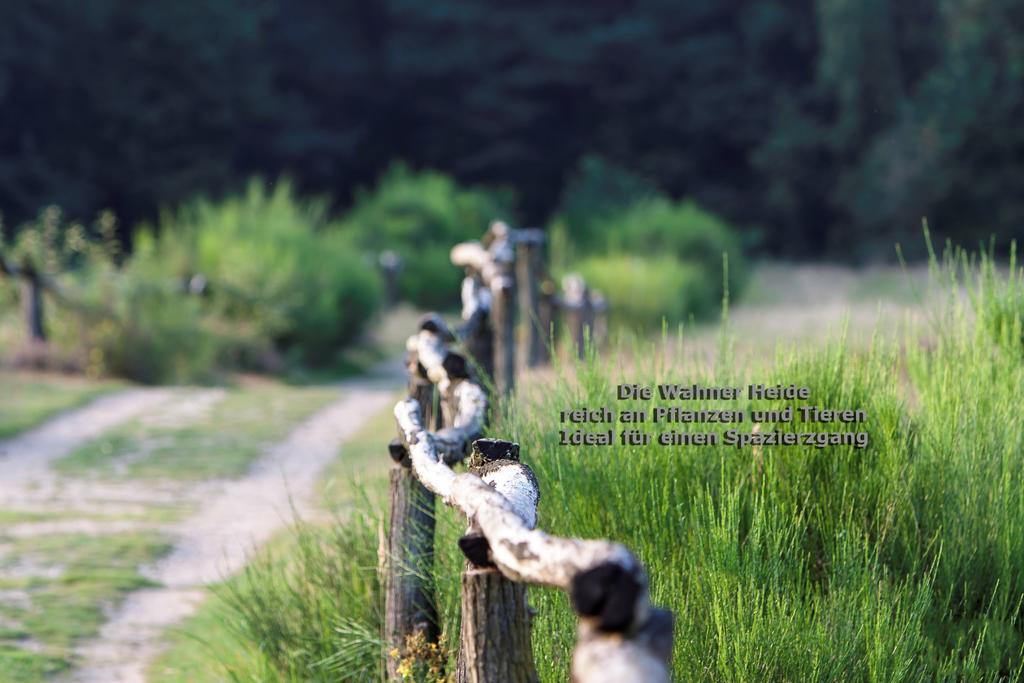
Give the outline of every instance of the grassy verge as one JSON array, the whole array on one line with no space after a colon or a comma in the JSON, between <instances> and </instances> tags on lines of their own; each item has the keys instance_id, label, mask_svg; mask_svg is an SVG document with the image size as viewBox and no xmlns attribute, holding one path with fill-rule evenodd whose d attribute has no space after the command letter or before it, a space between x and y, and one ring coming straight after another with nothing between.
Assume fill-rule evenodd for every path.
<instances>
[{"instance_id":1,"label":"grassy verge","mask_svg":"<svg viewBox=\"0 0 1024 683\"><path fill-rule=\"evenodd\" d=\"M241 475L268 444L280 439L305 418L338 397L335 389L323 387L296 388L274 383L231 389L226 396L197 419L186 425L169 427L153 426L137 420L116 428L80 447L55 465L58 470L66 474L115 477L188 479L193 480Z\"/></svg>"},{"instance_id":2,"label":"grassy verge","mask_svg":"<svg viewBox=\"0 0 1024 683\"><path fill-rule=\"evenodd\" d=\"M379 508L390 461L385 447L395 429L390 407L367 422L345 445L322 479L321 490L325 508L334 514L329 522L301 523L278 535L243 573L218 587L193 617L170 634L170 647L152 666L149 673L151 683L170 683L184 680L205 683L227 680L251 680L255 681L374 680L363 676L378 665L380 648L372 625L379 619L375 582L377 555L377 520L358 511ZM272 650L256 645L263 641L276 644ZM348 651L351 657L331 656Z\"/></svg>"},{"instance_id":3,"label":"grassy verge","mask_svg":"<svg viewBox=\"0 0 1024 683\"><path fill-rule=\"evenodd\" d=\"M0 680L13 682L34 681L70 667L72 648L76 642L95 635L105 620L105 610L114 607L127 592L148 585L148 581L138 573L137 567L154 560L169 549L167 541L157 534L140 532L95 536L73 535L50 535L10 541L0 559L0 626Z\"/></svg>"},{"instance_id":4,"label":"grassy verge","mask_svg":"<svg viewBox=\"0 0 1024 683\"><path fill-rule=\"evenodd\" d=\"M59 412L79 406L105 393L120 387L118 383L110 381L96 381L78 377L33 373L0 372L0 438L4 438L33 427Z\"/></svg>"}]
</instances>

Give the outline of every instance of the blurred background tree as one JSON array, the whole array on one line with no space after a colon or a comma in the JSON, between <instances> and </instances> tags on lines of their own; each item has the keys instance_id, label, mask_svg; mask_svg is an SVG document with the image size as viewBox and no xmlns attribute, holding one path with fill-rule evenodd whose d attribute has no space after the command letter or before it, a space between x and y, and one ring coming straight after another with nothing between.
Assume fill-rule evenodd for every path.
<instances>
[{"instance_id":1,"label":"blurred background tree","mask_svg":"<svg viewBox=\"0 0 1024 683\"><path fill-rule=\"evenodd\" d=\"M661 0L601 3L474 0L290 0L198 0L184 4L151 0L10 0L0 5L0 203L10 229L51 203L61 205L68 216L88 221L102 207L118 213L123 230L192 195L238 190L250 175L291 174L301 192L330 193L339 209L354 201L354 188L371 185L395 159L452 174L459 182L513 187L523 221L543 225L560 206L564 186L586 155L596 155L640 175L672 199L688 198L761 237L764 252L793 257L875 258L892 254L892 242L918 233L921 216L931 216L937 233L971 241L993 232L1004 239L1021 234L1024 199L1024 5L1014 0L755 0L676 2Z\"/></svg>"}]
</instances>

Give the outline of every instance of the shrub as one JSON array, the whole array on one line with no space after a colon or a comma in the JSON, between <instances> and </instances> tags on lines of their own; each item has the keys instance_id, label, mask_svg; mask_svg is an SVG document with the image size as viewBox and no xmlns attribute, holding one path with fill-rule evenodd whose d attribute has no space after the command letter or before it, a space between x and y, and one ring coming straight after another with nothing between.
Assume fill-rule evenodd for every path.
<instances>
[{"instance_id":1,"label":"shrub","mask_svg":"<svg viewBox=\"0 0 1024 683\"><path fill-rule=\"evenodd\" d=\"M321 200L299 200L288 182L277 182L269 192L261 182L252 181L245 194L221 201L199 200L161 218L158 231L142 230L137 239L135 260L156 271L163 270L170 281L182 284L199 275L208 283L202 297L206 311L229 324L219 326L219 335L225 347L222 354L243 365L255 362L254 356L270 345L300 360L320 364L331 362L342 347L356 339L380 303L380 284L376 273L349 236L328 221L327 204Z\"/></svg>"},{"instance_id":2,"label":"shrub","mask_svg":"<svg viewBox=\"0 0 1024 683\"><path fill-rule=\"evenodd\" d=\"M450 177L431 171L414 172L404 165L396 164L381 178L376 188L357 192L354 206L345 221L346 227L357 236L360 245L376 252L387 249L397 252L403 258L403 267L399 277L399 294L406 300L424 307L437 308L451 307L457 296L462 273L449 262L450 249L457 242L479 238L493 219L509 217L510 196L507 192L460 188Z\"/></svg>"},{"instance_id":3,"label":"shrub","mask_svg":"<svg viewBox=\"0 0 1024 683\"><path fill-rule=\"evenodd\" d=\"M199 301L168 288L164 280L131 268L123 272L94 270L83 273L77 290L90 305L91 311L65 318L58 329L66 344L80 347L87 373L94 376L114 375L149 384L201 382L211 380L215 373L218 346L216 337L204 323Z\"/></svg>"},{"instance_id":4,"label":"shrub","mask_svg":"<svg viewBox=\"0 0 1024 683\"><path fill-rule=\"evenodd\" d=\"M36 220L23 226L6 254L16 265L30 264L56 286L45 290L45 320L49 343L35 349L31 362L40 367L84 370L92 375L117 375L143 382L206 380L212 373L215 348L209 334L202 328L199 304L170 289L162 278L133 266L130 261L120 266L123 255L115 236L115 219L109 212L101 214L90 229L76 223L66 224L58 207L46 207ZM16 360L29 357L14 351Z\"/></svg>"},{"instance_id":5,"label":"shrub","mask_svg":"<svg viewBox=\"0 0 1024 683\"><path fill-rule=\"evenodd\" d=\"M748 276L740 237L728 223L689 200L675 202L664 196L646 178L594 156L584 156L562 195L558 212L549 226L551 260L554 271L582 270L593 285L609 297L613 321L638 327L656 327L663 319L675 324L692 314L699 319L715 311L723 296L723 254L728 254L728 281L730 296L739 296ZM583 258L583 266L577 266L578 257Z\"/></svg>"},{"instance_id":6,"label":"shrub","mask_svg":"<svg viewBox=\"0 0 1024 683\"><path fill-rule=\"evenodd\" d=\"M598 224L607 250L604 255L592 255L573 268L579 270L593 287L601 291L610 301L612 323L648 329L658 327L664 321L674 325L692 316L697 319L709 317L719 308L723 297L723 254L728 255L728 280L730 296L737 296L748 278L737 235L725 222L688 201L675 203L663 198L653 198L638 202L625 211Z\"/></svg>"},{"instance_id":7,"label":"shrub","mask_svg":"<svg viewBox=\"0 0 1024 683\"><path fill-rule=\"evenodd\" d=\"M596 155L587 155L582 158L567 182L559 203L558 222L563 225L572 241L580 250L587 251L601 250L606 246L603 229L620 214L636 203L658 197L660 193L652 182L640 175L612 163Z\"/></svg>"},{"instance_id":8,"label":"shrub","mask_svg":"<svg viewBox=\"0 0 1024 683\"><path fill-rule=\"evenodd\" d=\"M608 296L611 303L609 315L612 324L638 328L652 328L660 325L662 320L672 324L685 320L691 315L701 317L713 312L718 304L716 293L719 288L707 280L706 272L698 265L681 262L672 255L645 257L623 254L591 257L581 262L578 269L590 286Z\"/></svg>"},{"instance_id":9,"label":"shrub","mask_svg":"<svg viewBox=\"0 0 1024 683\"><path fill-rule=\"evenodd\" d=\"M603 224L609 250L620 250L642 255L671 253L682 262L698 264L721 293L723 254L728 254L730 292L738 295L747 279L747 269L742 254L740 240L734 230L724 220L700 207L692 201L673 202L664 198L655 198L636 203L623 213Z\"/></svg>"}]
</instances>

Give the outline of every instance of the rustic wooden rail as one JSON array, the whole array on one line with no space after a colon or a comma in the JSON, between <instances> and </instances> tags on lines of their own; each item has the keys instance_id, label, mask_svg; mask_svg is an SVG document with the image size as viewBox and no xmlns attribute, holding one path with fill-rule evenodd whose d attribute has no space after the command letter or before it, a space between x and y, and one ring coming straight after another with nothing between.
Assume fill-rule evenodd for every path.
<instances>
[{"instance_id":1,"label":"rustic wooden rail","mask_svg":"<svg viewBox=\"0 0 1024 683\"><path fill-rule=\"evenodd\" d=\"M520 461L518 443L480 438L488 419L488 395L480 374L494 371L495 389L505 397L513 390L516 367L528 367L545 359L539 324L545 315L543 301L553 296L541 286L538 231L513 230L496 221L481 242L462 243L452 250L452 262L468 271L462 287L462 324L453 332L436 313L424 317L406 345L411 395L394 407L399 437L391 443L391 529L387 540L385 636L389 653L386 670L390 680L400 680L399 660L410 637L438 638L438 623L431 578L433 570L434 494L466 516L469 528L458 544L467 560L461 579L462 617L456 678L461 683L512 683L538 681L532 658L526 584L553 587L566 591L580 620L572 665L574 682L668 681L672 639L672 614L650 606L646 571L629 550L614 541L559 538L536 529L540 487L531 469ZM583 287L577 344L594 330L594 303L581 281L568 287ZM520 318L539 323L514 329L517 283ZM453 466L469 457L468 472L456 473ZM456 347L460 343L476 361L475 365Z\"/></svg>"}]
</instances>

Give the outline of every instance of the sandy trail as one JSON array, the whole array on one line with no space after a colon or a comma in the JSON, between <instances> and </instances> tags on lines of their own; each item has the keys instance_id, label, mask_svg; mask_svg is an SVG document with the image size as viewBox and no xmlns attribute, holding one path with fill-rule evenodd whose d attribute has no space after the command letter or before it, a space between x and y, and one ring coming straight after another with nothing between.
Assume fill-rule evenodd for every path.
<instances>
[{"instance_id":1,"label":"sandy trail","mask_svg":"<svg viewBox=\"0 0 1024 683\"><path fill-rule=\"evenodd\" d=\"M71 453L75 448L114 427L145 413L154 413L176 393L169 389L134 389L98 399L83 408L63 414L19 436L0 442L0 506L7 507L10 502L24 497L25 492L54 485L58 477L49 468L51 463Z\"/></svg>"},{"instance_id":2,"label":"sandy trail","mask_svg":"<svg viewBox=\"0 0 1024 683\"><path fill-rule=\"evenodd\" d=\"M88 518L145 515L153 504L177 505L188 501L189 493L180 482L102 481L61 476L50 467L53 463L70 454L78 447L129 421L137 420L143 425L166 427L182 425L196 419L225 396L222 389L163 388L159 389L132 389L101 398L80 409L63 414L26 433L0 443L0 509L29 513L50 513L58 511ZM64 523L28 523L16 525L13 532L22 537L32 535L32 528L41 533L61 533L60 526ZM102 525L94 521L87 524L98 533ZM79 519L76 523L85 524L88 520Z\"/></svg>"},{"instance_id":3,"label":"sandy trail","mask_svg":"<svg viewBox=\"0 0 1024 683\"><path fill-rule=\"evenodd\" d=\"M346 382L341 387L341 398L307 419L284 440L269 449L244 478L194 484L185 495L198 502L198 511L182 522L165 526L174 540L174 550L154 566L143 568L143 573L161 586L132 593L113 613L97 639L76 649L81 663L65 680L77 683L135 683L144 681L147 666L160 651L162 631L189 616L203 599L206 585L219 581L243 567L251 550L293 519L293 509L301 513L312 509L315 501L315 484L324 467L337 456L339 447L370 417L386 407L393 397L399 381L390 376L384 379Z\"/></svg>"}]
</instances>

